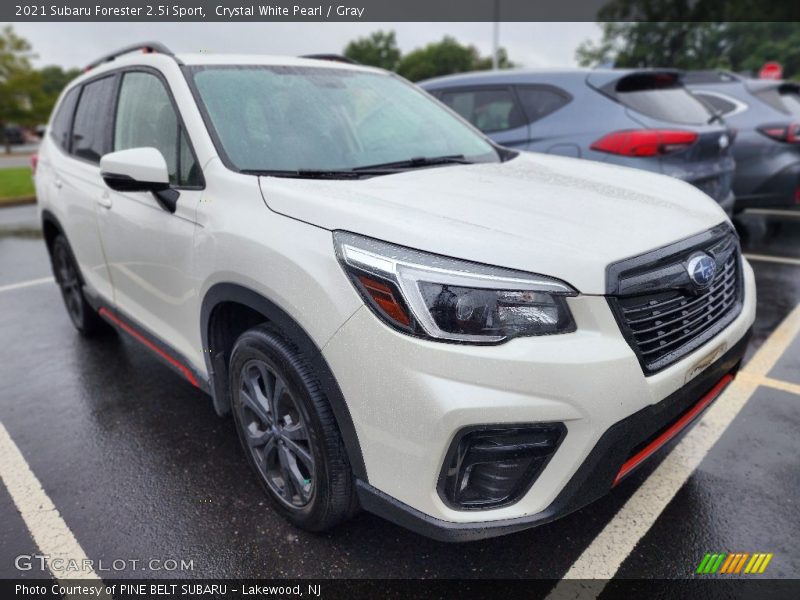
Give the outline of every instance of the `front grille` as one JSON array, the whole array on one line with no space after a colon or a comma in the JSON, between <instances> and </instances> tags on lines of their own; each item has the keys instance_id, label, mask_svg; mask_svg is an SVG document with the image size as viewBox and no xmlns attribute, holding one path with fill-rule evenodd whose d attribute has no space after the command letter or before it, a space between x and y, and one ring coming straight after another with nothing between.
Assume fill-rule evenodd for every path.
<instances>
[{"instance_id":1,"label":"front grille","mask_svg":"<svg viewBox=\"0 0 800 600\"><path fill-rule=\"evenodd\" d=\"M614 265L609 273L615 277L613 294L609 296L609 301L625 336L638 358L646 374L651 374L668 366L703 344L731 322L741 310L742 288L738 237L727 227L715 229L670 247ZM711 283L701 290L690 278L686 266L690 258L704 252L714 260L717 271Z\"/></svg>"}]
</instances>

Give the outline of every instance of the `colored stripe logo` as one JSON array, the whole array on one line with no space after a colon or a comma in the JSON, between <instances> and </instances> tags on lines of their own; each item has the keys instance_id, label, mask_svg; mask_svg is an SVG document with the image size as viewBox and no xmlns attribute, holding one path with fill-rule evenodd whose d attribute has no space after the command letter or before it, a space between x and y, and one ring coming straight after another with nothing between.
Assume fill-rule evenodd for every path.
<instances>
[{"instance_id":1,"label":"colored stripe logo","mask_svg":"<svg viewBox=\"0 0 800 600\"><path fill-rule=\"evenodd\" d=\"M696 570L696 574L759 574L764 573L773 556L773 553L706 553Z\"/></svg>"}]
</instances>

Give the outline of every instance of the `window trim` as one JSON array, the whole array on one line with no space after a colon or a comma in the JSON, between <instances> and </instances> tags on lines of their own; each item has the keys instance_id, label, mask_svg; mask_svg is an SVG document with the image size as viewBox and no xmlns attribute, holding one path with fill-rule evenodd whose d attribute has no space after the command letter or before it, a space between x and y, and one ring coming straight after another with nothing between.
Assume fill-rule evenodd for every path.
<instances>
[{"instance_id":1,"label":"window trim","mask_svg":"<svg viewBox=\"0 0 800 600\"><path fill-rule=\"evenodd\" d=\"M523 128L527 128L530 124L527 114L523 107L517 94L514 85L510 84L486 84L474 86L462 85L457 87L445 88L440 88L436 90L440 95L436 99L460 116L476 129L486 136L493 134L504 133ZM523 117L523 123L516 127L501 129L483 131L468 119L460 115L455 109L445 102L444 98L445 94L470 92L474 93L484 91L508 91L517 109Z\"/></svg>"},{"instance_id":2,"label":"window trim","mask_svg":"<svg viewBox=\"0 0 800 600\"><path fill-rule=\"evenodd\" d=\"M176 116L178 123L178 141L176 148L179 172L181 147L180 137L181 131L186 138L191 153L198 168L200 179L198 185L170 185L170 189L181 190L204 190L206 186L204 174L196 153L188 130L168 82L161 71L152 67L144 65L134 65L120 68L116 70L118 77L113 103L112 121L110 131L110 149L114 147L118 109L123 80L126 74L139 72L154 75L163 85Z\"/></svg>"},{"instance_id":3,"label":"window trim","mask_svg":"<svg viewBox=\"0 0 800 600\"><path fill-rule=\"evenodd\" d=\"M559 111L568 105L574 100L574 96L564 89L554 85L545 83L520 83L518 84L513 84L514 92L521 108L528 121L527 122L529 125L537 122ZM535 118L529 115L519 93L520 89L529 89L550 91L564 99L566 101L555 109L541 116Z\"/></svg>"},{"instance_id":4,"label":"window trim","mask_svg":"<svg viewBox=\"0 0 800 600\"><path fill-rule=\"evenodd\" d=\"M734 109L728 112L721 113L722 118L727 118L741 113L747 110L750 107L745 103L728 95L714 91L702 89L695 89L687 88L695 96L702 95L714 97L733 105ZM714 108L713 106L709 106L710 110Z\"/></svg>"}]
</instances>

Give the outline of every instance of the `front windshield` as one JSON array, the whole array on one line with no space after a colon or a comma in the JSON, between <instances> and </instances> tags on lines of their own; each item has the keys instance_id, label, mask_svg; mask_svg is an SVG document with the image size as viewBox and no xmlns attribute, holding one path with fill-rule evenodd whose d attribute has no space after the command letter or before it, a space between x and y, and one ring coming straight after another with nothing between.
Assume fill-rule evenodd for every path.
<instances>
[{"instance_id":1,"label":"front windshield","mask_svg":"<svg viewBox=\"0 0 800 600\"><path fill-rule=\"evenodd\" d=\"M231 165L241 171L338 171L417 158L461 156L472 162L499 161L498 152L483 138L418 89L397 78L385 74L336 68L271 66L231 67L194 67L192 76L201 102L223 151Z\"/></svg>"}]
</instances>

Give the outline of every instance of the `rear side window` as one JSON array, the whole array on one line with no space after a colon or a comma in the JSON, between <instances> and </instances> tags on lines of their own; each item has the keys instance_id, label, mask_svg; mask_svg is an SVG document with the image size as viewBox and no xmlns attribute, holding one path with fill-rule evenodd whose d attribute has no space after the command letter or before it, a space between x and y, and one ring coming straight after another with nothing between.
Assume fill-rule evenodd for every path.
<instances>
[{"instance_id":1,"label":"rear side window","mask_svg":"<svg viewBox=\"0 0 800 600\"><path fill-rule=\"evenodd\" d=\"M123 77L117 107L113 147L114 151L140 147L153 147L159 150L166 160L170 181L173 185L184 186L200 185L200 174L185 132L181 126L176 112L169 95L162 81L155 75L143 72L128 72Z\"/></svg>"},{"instance_id":2,"label":"rear side window","mask_svg":"<svg viewBox=\"0 0 800 600\"><path fill-rule=\"evenodd\" d=\"M110 129L110 119L115 88L115 76L111 76L93 81L83 86L74 119L71 152L75 156L98 164L101 156L109 151Z\"/></svg>"},{"instance_id":3,"label":"rear side window","mask_svg":"<svg viewBox=\"0 0 800 600\"><path fill-rule=\"evenodd\" d=\"M59 146L68 152L69 148L69 139L71 123L78 97L80 88L76 87L69 90L65 95L59 107L52 120L50 127L50 134Z\"/></svg>"},{"instance_id":4,"label":"rear side window","mask_svg":"<svg viewBox=\"0 0 800 600\"><path fill-rule=\"evenodd\" d=\"M706 124L711 116L710 111L703 103L688 92L675 77L668 75L648 75L634 75L623 78L616 86L615 95L618 101L624 105L642 114L658 120L675 123L690 124Z\"/></svg>"},{"instance_id":5,"label":"rear side window","mask_svg":"<svg viewBox=\"0 0 800 600\"><path fill-rule=\"evenodd\" d=\"M517 88L517 94L527 117L527 122L533 122L542 118L554 112L569 103L571 96L565 92L556 88L541 86L525 86Z\"/></svg>"},{"instance_id":6,"label":"rear side window","mask_svg":"<svg viewBox=\"0 0 800 600\"><path fill-rule=\"evenodd\" d=\"M697 92L695 95L697 97L713 110L715 113L725 115L733 112L737 109L737 105L727 100L716 95L706 94Z\"/></svg>"},{"instance_id":7,"label":"rear side window","mask_svg":"<svg viewBox=\"0 0 800 600\"><path fill-rule=\"evenodd\" d=\"M483 132L496 132L513 129L525 125L525 118L510 88L494 88L492 89L448 91L441 93L441 101L457 112Z\"/></svg>"}]
</instances>

